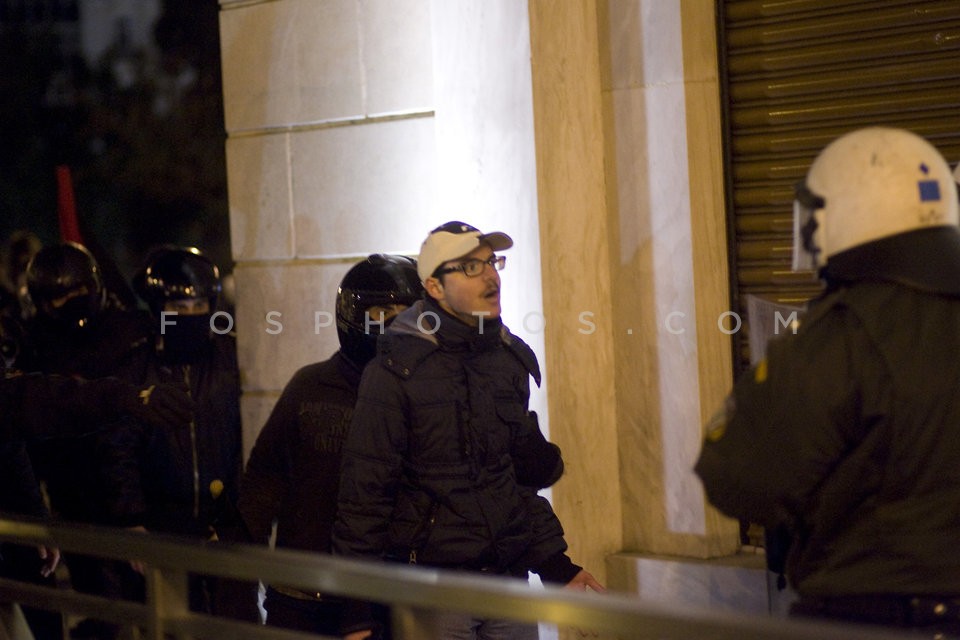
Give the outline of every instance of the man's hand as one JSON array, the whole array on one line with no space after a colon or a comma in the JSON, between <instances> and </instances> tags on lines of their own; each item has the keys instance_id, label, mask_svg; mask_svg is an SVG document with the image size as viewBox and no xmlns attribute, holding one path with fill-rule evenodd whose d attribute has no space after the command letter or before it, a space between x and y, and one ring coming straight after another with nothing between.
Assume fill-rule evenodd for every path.
<instances>
[{"instance_id":1,"label":"man's hand","mask_svg":"<svg viewBox=\"0 0 960 640\"><path fill-rule=\"evenodd\" d=\"M588 571L582 570L563 588L580 591L586 591L591 590L600 593L606 592L605 587L598 582ZM576 632L578 638L596 638L600 636L597 632L577 628L572 630Z\"/></svg>"},{"instance_id":2,"label":"man's hand","mask_svg":"<svg viewBox=\"0 0 960 640\"><path fill-rule=\"evenodd\" d=\"M364 640L368 638L372 637L372 630L365 630L363 631L358 631L349 633L343 636L343 640Z\"/></svg>"},{"instance_id":3,"label":"man's hand","mask_svg":"<svg viewBox=\"0 0 960 640\"><path fill-rule=\"evenodd\" d=\"M44 561L41 567L40 573L42 577L46 578L53 574L59 564L61 556L60 552L58 548L43 546L39 546L38 551L39 557Z\"/></svg>"},{"instance_id":4,"label":"man's hand","mask_svg":"<svg viewBox=\"0 0 960 640\"><path fill-rule=\"evenodd\" d=\"M590 573L582 569L579 572L564 588L573 590L582 591L591 590L600 593L606 592L606 588L597 581Z\"/></svg>"},{"instance_id":5,"label":"man's hand","mask_svg":"<svg viewBox=\"0 0 960 640\"><path fill-rule=\"evenodd\" d=\"M129 563L131 568L137 573L144 575L145 573L146 566L144 562L136 559L129 560ZM148 530L142 525L135 525L137 526L128 527L127 530L142 533L148 533Z\"/></svg>"}]
</instances>

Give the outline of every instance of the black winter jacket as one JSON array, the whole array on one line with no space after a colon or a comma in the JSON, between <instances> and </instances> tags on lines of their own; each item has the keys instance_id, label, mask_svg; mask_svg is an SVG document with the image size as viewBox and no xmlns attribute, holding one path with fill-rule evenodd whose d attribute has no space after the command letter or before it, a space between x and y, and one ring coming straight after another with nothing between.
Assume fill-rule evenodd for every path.
<instances>
[{"instance_id":1,"label":"black winter jacket","mask_svg":"<svg viewBox=\"0 0 960 640\"><path fill-rule=\"evenodd\" d=\"M152 348L148 315L110 306L102 311L91 324L81 330L67 331L38 317L29 326L28 355L22 364L25 370L92 380L114 375L133 384L137 381L129 375L130 367ZM111 420L86 411L84 416L70 416L86 422L74 428L88 435L67 440L55 438L30 443L30 455L38 478L45 481L54 513L63 519L104 524L111 523L107 496L112 482L104 476L104 461L101 455L101 445L120 430L105 431ZM40 405L31 410L48 411L49 407ZM40 396L27 402L47 402Z\"/></svg>"},{"instance_id":2,"label":"black winter jacket","mask_svg":"<svg viewBox=\"0 0 960 640\"><path fill-rule=\"evenodd\" d=\"M77 442L109 427L119 427L122 407L120 395L136 393L134 388L115 378L108 378L86 381L58 375L28 374L9 372L0 379L0 488L0 510L32 516L45 516L47 512L29 454L28 445L50 444L54 441L64 448L75 446Z\"/></svg>"},{"instance_id":3,"label":"black winter jacket","mask_svg":"<svg viewBox=\"0 0 960 640\"><path fill-rule=\"evenodd\" d=\"M254 542L267 544L275 518L277 526L276 546L311 551L329 552L331 531L335 517L342 448L353 413L361 373L338 352L327 361L308 365L297 371L285 387L255 443L243 477L238 507Z\"/></svg>"},{"instance_id":4,"label":"black winter jacket","mask_svg":"<svg viewBox=\"0 0 960 640\"><path fill-rule=\"evenodd\" d=\"M879 594L960 594L960 555L956 550L960 532L960 404L957 400L960 378L960 299L927 293L894 283L866 282L844 286L822 298L806 315L797 334L771 341L766 360L738 380L725 412L709 430L696 468L712 503L729 515L792 532L793 538L786 574L801 596L833 596Z\"/></svg>"},{"instance_id":5,"label":"black winter jacket","mask_svg":"<svg viewBox=\"0 0 960 640\"><path fill-rule=\"evenodd\" d=\"M148 530L204 537L210 536L211 528L234 518L242 460L240 409L240 383L235 340L232 336L215 334L207 345L198 345L197 358L190 364L168 363L152 352L132 369L131 374L142 384L167 384L188 388L194 403L195 419L190 425L151 426L144 424L121 431L104 445L104 464L111 480L109 499L112 523L123 526L144 525ZM214 490L214 481L219 481L220 493Z\"/></svg>"},{"instance_id":6,"label":"black winter jacket","mask_svg":"<svg viewBox=\"0 0 960 640\"><path fill-rule=\"evenodd\" d=\"M537 485L548 484L558 476L556 464L548 464L528 477L534 488L518 484L516 460L532 458L521 454L537 424L527 409L530 374L540 381L534 352L496 320L484 322L483 333L450 316L430 300L418 303L400 314L378 343L378 357L366 368L360 387L359 398L346 443L333 544L335 553L458 569L481 570L525 576L528 569L537 572L545 581L566 583L581 570L566 557L562 527L547 502L536 494Z\"/></svg>"},{"instance_id":7,"label":"black winter jacket","mask_svg":"<svg viewBox=\"0 0 960 640\"><path fill-rule=\"evenodd\" d=\"M342 449L354 410L361 372L343 353L337 352L329 360L304 366L297 371L285 387L255 443L242 479L238 509L253 542L267 544L276 520L276 546L314 552L331 553L330 539L336 512ZM341 607L340 617L330 623L340 625L340 635L363 629L381 628L375 605L325 594L322 602L300 602L301 607L317 606L332 617L335 605ZM264 605L269 615L275 595L268 595Z\"/></svg>"}]
</instances>

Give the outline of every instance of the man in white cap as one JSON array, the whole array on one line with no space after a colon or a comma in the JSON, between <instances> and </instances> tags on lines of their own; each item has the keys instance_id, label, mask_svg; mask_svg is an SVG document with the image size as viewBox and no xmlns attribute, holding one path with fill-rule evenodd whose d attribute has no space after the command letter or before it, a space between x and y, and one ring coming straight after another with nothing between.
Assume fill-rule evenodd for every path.
<instances>
[{"instance_id":1,"label":"man in white cap","mask_svg":"<svg viewBox=\"0 0 960 640\"><path fill-rule=\"evenodd\" d=\"M540 375L535 353L500 322L500 271L506 260L494 252L512 247L512 239L502 232L484 233L462 222L448 222L429 233L420 250L417 269L426 293L424 299L400 314L378 342L378 355L365 370L345 447L333 545L338 554L527 579L529 570L538 573L544 582L602 591L602 585L568 558L562 528L548 502L536 492L558 480L563 470L559 449L542 438L535 413L528 411L530 375L539 385ZM467 614L438 611L419 617L416 637L530 640L537 638L537 624L500 619L479 619Z\"/></svg>"}]
</instances>

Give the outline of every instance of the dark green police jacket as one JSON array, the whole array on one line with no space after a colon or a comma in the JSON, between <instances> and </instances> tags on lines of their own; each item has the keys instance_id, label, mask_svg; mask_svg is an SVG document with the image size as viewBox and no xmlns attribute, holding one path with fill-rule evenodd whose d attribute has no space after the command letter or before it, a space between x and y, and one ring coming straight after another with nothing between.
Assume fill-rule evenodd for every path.
<instances>
[{"instance_id":1,"label":"dark green police jacket","mask_svg":"<svg viewBox=\"0 0 960 640\"><path fill-rule=\"evenodd\" d=\"M929 293L891 282L846 283L820 298L804 317L797 333L771 341L766 358L737 382L723 411L710 423L696 470L712 503L728 515L773 527L788 527L793 539L786 572L791 584L803 597L863 594L960 594L960 298Z\"/></svg>"}]
</instances>

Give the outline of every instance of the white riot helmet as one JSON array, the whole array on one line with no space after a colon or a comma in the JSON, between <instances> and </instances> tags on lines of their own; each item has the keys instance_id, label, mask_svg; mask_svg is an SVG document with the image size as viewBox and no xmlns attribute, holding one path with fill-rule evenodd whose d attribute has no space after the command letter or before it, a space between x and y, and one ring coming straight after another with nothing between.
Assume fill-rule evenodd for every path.
<instances>
[{"instance_id":1,"label":"white riot helmet","mask_svg":"<svg viewBox=\"0 0 960 640\"><path fill-rule=\"evenodd\" d=\"M821 268L834 256L855 247L914 230L941 227L957 227L959 223L957 186L947 163L935 147L922 138L906 130L873 126L840 136L822 150L809 169L805 182L797 186L794 210L794 271Z\"/></svg>"}]
</instances>

